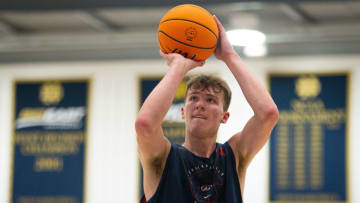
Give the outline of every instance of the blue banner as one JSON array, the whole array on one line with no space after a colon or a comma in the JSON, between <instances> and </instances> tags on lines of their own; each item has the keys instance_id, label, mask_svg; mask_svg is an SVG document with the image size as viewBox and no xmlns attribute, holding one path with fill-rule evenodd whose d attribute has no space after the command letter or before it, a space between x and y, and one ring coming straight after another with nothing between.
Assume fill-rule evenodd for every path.
<instances>
[{"instance_id":1,"label":"blue banner","mask_svg":"<svg viewBox=\"0 0 360 203\"><path fill-rule=\"evenodd\" d=\"M86 133L87 125L86 127L88 100L88 82L85 80L77 81L16 81L14 85L14 107L13 146L12 192L10 202L17 203L80 203L84 202L84 193Z\"/></svg>"},{"instance_id":2,"label":"blue banner","mask_svg":"<svg viewBox=\"0 0 360 203\"><path fill-rule=\"evenodd\" d=\"M346 142L347 128L347 106L348 74L334 74L280 75L276 74L270 75L270 90L273 98L278 107L280 114L279 122L272 132L270 143L270 179L269 183L270 189L270 202L275 203L316 203L320 202L333 203L342 203L347 202L347 163L346 152L347 146Z\"/></svg>"}]
</instances>

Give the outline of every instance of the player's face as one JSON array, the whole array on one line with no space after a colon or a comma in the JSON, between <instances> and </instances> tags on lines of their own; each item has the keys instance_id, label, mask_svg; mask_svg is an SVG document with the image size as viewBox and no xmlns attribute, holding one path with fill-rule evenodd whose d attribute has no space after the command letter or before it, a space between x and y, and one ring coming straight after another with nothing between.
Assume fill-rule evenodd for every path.
<instances>
[{"instance_id":1,"label":"player's face","mask_svg":"<svg viewBox=\"0 0 360 203\"><path fill-rule=\"evenodd\" d=\"M216 92L211 88L207 89L203 89L191 89L189 90L186 98L185 105L182 109L182 118L185 119L186 125L190 131L195 130L199 130L203 133L209 133L216 134L220 123L225 123L229 116L229 112L224 112L223 108L224 100L223 92Z\"/></svg>"}]
</instances>

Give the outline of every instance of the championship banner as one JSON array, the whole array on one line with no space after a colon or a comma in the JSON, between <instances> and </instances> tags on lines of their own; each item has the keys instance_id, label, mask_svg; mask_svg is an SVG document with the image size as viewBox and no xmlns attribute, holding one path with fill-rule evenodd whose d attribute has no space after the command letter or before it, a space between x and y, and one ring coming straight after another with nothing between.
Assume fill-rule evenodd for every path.
<instances>
[{"instance_id":1,"label":"championship banner","mask_svg":"<svg viewBox=\"0 0 360 203\"><path fill-rule=\"evenodd\" d=\"M163 121L162 126L164 134L169 140L172 143L179 144L183 144L185 140L185 124L181 117L181 109L184 105L185 94L186 90L186 85L187 77L180 84L176 93L173 103L170 108ZM156 78L140 78L140 106L142 105L147 97L155 87L159 83L161 79L160 77ZM142 168L140 171L140 196L144 195L143 190L143 184L142 180L143 178Z\"/></svg>"},{"instance_id":2,"label":"championship banner","mask_svg":"<svg viewBox=\"0 0 360 203\"><path fill-rule=\"evenodd\" d=\"M84 203L85 170L85 155L86 145L88 101L88 93L89 85L87 80L65 81L47 81L15 81L14 86L14 123L12 136L13 154L10 203Z\"/></svg>"},{"instance_id":3,"label":"championship banner","mask_svg":"<svg viewBox=\"0 0 360 203\"><path fill-rule=\"evenodd\" d=\"M270 85L270 90L273 98L278 107L280 114L279 121L271 134L270 145L270 178L269 185L270 189L269 196L271 203L344 203L348 201L347 190L347 129L348 109L347 105L348 101L348 77L347 73L331 74L285 75L271 74L269 79Z\"/></svg>"}]
</instances>

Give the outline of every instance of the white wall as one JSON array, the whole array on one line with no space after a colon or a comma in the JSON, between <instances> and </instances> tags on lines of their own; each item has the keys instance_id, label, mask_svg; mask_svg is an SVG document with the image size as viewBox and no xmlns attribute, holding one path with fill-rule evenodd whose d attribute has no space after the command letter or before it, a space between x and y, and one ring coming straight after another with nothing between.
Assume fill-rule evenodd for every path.
<instances>
[{"instance_id":1,"label":"white wall","mask_svg":"<svg viewBox=\"0 0 360 203\"><path fill-rule=\"evenodd\" d=\"M140 75L152 75L157 76L165 73L167 69L165 61L137 61L79 62L16 64L0 64L0 202L8 202L9 196L9 180L11 155L10 128L12 112L11 105L11 94L12 80L17 79L81 78L86 77L92 78L87 156L87 166L86 197L87 203L110 202L120 202L133 203L137 202L138 190L138 166L134 122L138 108L139 97L138 80ZM360 153L355 143L360 143L360 128L355 126L360 126L360 106L360 93L358 89L360 81L360 56L315 57L277 58L250 60L244 61L259 80L266 86L266 77L268 72L321 72L346 71L351 72L350 130L348 136L349 149L348 154L350 165L348 181L349 186L350 203L360 202L360 194L355 191L360 188L360 164L356 155ZM217 61L209 60L205 66L191 72L210 72L219 74L227 80L233 91L233 99L229 110L231 115L228 123L221 126L219 133L219 141L224 142L233 134L241 129L252 114L250 107L246 102L233 77L223 64ZM268 199L268 146L266 145L256 157L248 169L246 181L244 198L246 203L265 203Z\"/></svg>"}]
</instances>

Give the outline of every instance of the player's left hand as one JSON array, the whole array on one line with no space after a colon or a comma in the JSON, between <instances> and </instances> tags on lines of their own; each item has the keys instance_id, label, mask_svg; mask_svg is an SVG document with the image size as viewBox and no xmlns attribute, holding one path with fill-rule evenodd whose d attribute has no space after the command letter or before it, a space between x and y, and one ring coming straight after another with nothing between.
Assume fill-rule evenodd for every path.
<instances>
[{"instance_id":1,"label":"player's left hand","mask_svg":"<svg viewBox=\"0 0 360 203\"><path fill-rule=\"evenodd\" d=\"M237 54L233 48L230 42L227 37L226 32L223 26L216 16L214 15L213 17L217 24L219 31L219 40L214 54L217 59L224 61L230 56L234 54L238 55Z\"/></svg>"}]
</instances>

